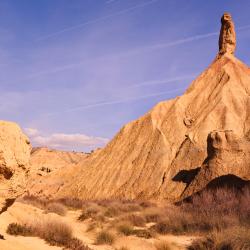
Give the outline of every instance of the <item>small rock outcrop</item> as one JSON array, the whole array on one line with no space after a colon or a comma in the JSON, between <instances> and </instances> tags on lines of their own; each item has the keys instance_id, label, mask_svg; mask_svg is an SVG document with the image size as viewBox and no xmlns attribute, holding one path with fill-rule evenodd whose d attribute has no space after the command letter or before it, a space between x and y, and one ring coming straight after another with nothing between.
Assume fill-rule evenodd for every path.
<instances>
[{"instance_id":1,"label":"small rock outcrop","mask_svg":"<svg viewBox=\"0 0 250 250\"><path fill-rule=\"evenodd\" d=\"M18 125L12 122L0 121L0 213L7 209L8 206L12 204L14 200L17 196L21 195L24 190L26 185L27 175L29 171L29 165L31 146L28 138L24 135L22 131Z\"/></svg>"},{"instance_id":2,"label":"small rock outcrop","mask_svg":"<svg viewBox=\"0 0 250 250\"><path fill-rule=\"evenodd\" d=\"M243 182L250 184L250 141L248 137L239 138L232 130L218 131L219 130L211 132L208 136L207 143L207 158L204 163L199 170L197 174L185 190L182 197L185 198L194 194L204 189L217 178L224 176L235 176ZM227 183L230 185L234 186L234 183Z\"/></svg>"},{"instance_id":3,"label":"small rock outcrop","mask_svg":"<svg viewBox=\"0 0 250 250\"><path fill-rule=\"evenodd\" d=\"M227 53L232 54L234 54L236 47L236 36L234 24L231 15L228 13L224 13L224 14L221 19L221 27L219 41L219 54L217 55L221 56Z\"/></svg>"}]
</instances>

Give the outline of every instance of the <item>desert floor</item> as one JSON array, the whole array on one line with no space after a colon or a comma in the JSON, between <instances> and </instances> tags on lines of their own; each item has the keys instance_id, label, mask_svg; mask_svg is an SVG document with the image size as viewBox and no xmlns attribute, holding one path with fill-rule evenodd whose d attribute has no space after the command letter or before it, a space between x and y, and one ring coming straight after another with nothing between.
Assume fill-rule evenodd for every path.
<instances>
[{"instance_id":1,"label":"desert floor","mask_svg":"<svg viewBox=\"0 0 250 250\"><path fill-rule=\"evenodd\" d=\"M69 210L64 217L54 213L46 213L42 210L32 205L20 202L16 202L9 209L0 216L0 233L4 236L5 240L0 240L0 249L9 250L45 250L49 249L54 250L63 248L48 245L45 241L37 237L12 236L6 233L6 230L9 224L14 222L21 223L28 220L30 221L43 218L45 216L65 222L72 227L74 236L81 240L92 249L99 250L99 249L108 250L118 249L124 247L135 250L154 250L157 243L163 240L169 243L172 249L185 249L192 241L196 237L186 236L179 236L169 235L159 236L149 239L141 238L134 236L126 236L118 235L113 245L95 245L95 233L87 232L88 220L82 222L77 219L81 213L81 210Z\"/></svg>"}]
</instances>

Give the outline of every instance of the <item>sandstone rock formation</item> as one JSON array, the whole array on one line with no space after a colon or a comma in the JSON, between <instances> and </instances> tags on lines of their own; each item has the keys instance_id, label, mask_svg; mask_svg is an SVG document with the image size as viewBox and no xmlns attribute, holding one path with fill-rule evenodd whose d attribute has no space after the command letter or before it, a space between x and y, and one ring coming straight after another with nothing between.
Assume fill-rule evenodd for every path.
<instances>
[{"instance_id":1,"label":"sandstone rock formation","mask_svg":"<svg viewBox=\"0 0 250 250\"><path fill-rule=\"evenodd\" d=\"M234 156L242 148L247 152L248 143L242 139L242 144L234 138L243 138L250 134L250 72L248 67L232 55L235 48L235 37L232 20L229 15L225 14L222 19L222 29L220 38L219 55L215 60L191 85L183 95L174 99L161 102L145 115L140 118L125 125L109 144L103 149L95 153L70 169L62 169L53 173L47 178L43 178L38 182L30 186L30 191L34 194L57 197L72 196L85 199L123 198L128 199L143 198L166 199L175 201L187 196L206 186L208 182L219 175L233 173L245 178L249 178L248 171L249 167L244 160L240 160L240 152L238 160L234 161L228 150L232 150ZM209 137L208 144L211 159L208 163L204 162L207 158L207 138L209 133L215 130L231 130L235 132L212 132ZM216 155L216 159L211 156L211 152L217 152L212 154ZM206 170L208 165L210 170Z\"/></svg>"},{"instance_id":2,"label":"sandstone rock formation","mask_svg":"<svg viewBox=\"0 0 250 250\"><path fill-rule=\"evenodd\" d=\"M193 176L194 178L190 180L190 185L188 185L182 195L182 199L188 197L200 191L209 186L216 185L215 187L227 184L228 185L249 185L250 187L250 139L247 134L244 138L240 138L231 130L226 130L224 131L215 131L211 132L208 136L207 143L207 158L204 163L201 167L197 169L197 174ZM228 183L221 183L223 182L230 182ZM239 183L233 183L234 181ZM191 173L189 170L189 174Z\"/></svg>"},{"instance_id":3,"label":"sandstone rock formation","mask_svg":"<svg viewBox=\"0 0 250 250\"><path fill-rule=\"evenodd\" d=\"M62 151L46 148L33 148L31 154L30 165L31 163L31 176L33 175L37 175L44 176L62 168L66 168L76 164L88 157L88 154L77 152L70 152Z\"/></svg>"},{"instance_id":4,"label":"sandstone rock formation","mask_svg":"<svg viewBox=\"0 0 250 250\"><path fill-rule=\"evenodd\" d=\"M220 56L226 53L233 54L234 54L236 47L236 37L234 25L231 15L228 13L224 13L224 14L221 19L221 27L219 41L219 56Z\"/></svg>"},{"instance_id":5,"label":"sandstone rock formation","mask_svg":"<svg viewBox=\"0 0 250 250\"><path fill-rule=\"evenodd\" d=\"M6 209L18 195L22 194L24 190L26 184L27 174L29 170L29 163L31 147L30 143L28 139L22 132L18 125L12 122L0 121L0 213Z\"/></svg>"}]
</instances>

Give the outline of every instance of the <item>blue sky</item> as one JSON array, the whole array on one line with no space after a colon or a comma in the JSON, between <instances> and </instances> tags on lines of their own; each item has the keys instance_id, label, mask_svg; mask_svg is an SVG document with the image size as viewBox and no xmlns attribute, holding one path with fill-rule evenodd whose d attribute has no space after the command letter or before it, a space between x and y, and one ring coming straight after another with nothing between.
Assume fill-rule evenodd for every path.
<instances>
[{"instance_id":1,"label":"blue sky","mask_svg":"<svg viewBox=\"0 0 250 250\"><path fill-rule=\"evenodd\" d=\"M33 145L46 145L59 149L85 151L102 145L115 135L124 124L142 115L160 101L169 99L182 94L192 80L202 72L214 59L218 49L218 35L221 15L226 11L231 12L237 29L237 56L246 63L250 64L250 1L220 0L201 1L195 0L59 0L0 0L0 9L0 118L4 120L16 121L29 135Z\"/></svg>"}]
</instances>

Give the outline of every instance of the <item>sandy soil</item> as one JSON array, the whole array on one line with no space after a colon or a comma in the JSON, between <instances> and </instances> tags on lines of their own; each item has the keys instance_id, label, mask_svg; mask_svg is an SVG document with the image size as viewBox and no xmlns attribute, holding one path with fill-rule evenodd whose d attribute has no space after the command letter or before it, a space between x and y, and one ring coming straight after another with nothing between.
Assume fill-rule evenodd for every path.
<instances>
[{"instance_id":1,"label":"sandy soil","mask_svg":"<svg viewBox=\"0 0 250 250\"><path fill-rule=\"evenodd\" d=\"M78 222L77 219L81 211L68 211L67 216L60 216L56 214L52 213L44 215L44 211L30 205L17 202L0 216L0 233L5 236L5 240L0 240L0 249L9 250L54 250L62 248L49 246L45 241L36 237L27 237L17 236L17 237L6 234L6 229L9 224L13 222L19 222L26 221L27 219L31 220L43 216L50 216L53 218L57 218L69 224L73 229L74 236L82 240L86 244L90 247L95 250L113 250L120 247L125 246L130 249L137 250L155 250L154 246L157 241L163 240L168 242L172 245L172 249L185 249L186 246L191 243L193 237L187 236L175 236L171 235L161 236L156 239L148 239L140 238L133 236L122 236L117 238L113 246L103 245L98 246L94 244L95 236L93 233L86 233L87 224L82 222Z\"/></svg>"}]
</instances>

